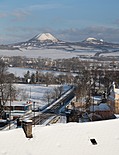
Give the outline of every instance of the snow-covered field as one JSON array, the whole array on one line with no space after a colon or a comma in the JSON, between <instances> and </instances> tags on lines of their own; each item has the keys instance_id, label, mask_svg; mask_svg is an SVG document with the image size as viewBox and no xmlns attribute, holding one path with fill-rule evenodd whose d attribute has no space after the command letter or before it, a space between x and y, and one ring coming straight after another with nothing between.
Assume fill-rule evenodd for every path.
<instances>
[{"instance_id":1,"label":"snow-covered field","mask_svg":"<svg viewBox=\"0 0 119 155\"><path fill-rule=\"evenodd\" d=\"M24 77L24 76L27 72L28 71L31 73L29 74L36 73L36 70L35 69L27 68L23 68L13 67L9 67L8 70L9 73L13 73L16 77Z\"/></svg>"},{"instance_id":2,"label":"snow-covered field","mask_svg":"<svg viewBox=\"0 0 119 155\"><path fill-rule=\"evenodd\" d=\"M44 85L42 84L14 84L14 85L18 91L19 89L20 91L20 92L17 98L18 101L28 102L26 101L31 100L33 102L35 102L35 106L36 108L38 107L42 107L46 105L47 103L48 105L48 103L47 99L44 98L44 94L47 92L52 92L55 87L58 87L62 85L49 85L47 88L45 84ZM24 77L24 74L26 74L28 70L29 70L31 74L36 72L36 70L34 69L12 67L8 68L8 70L9 72L14 74L19 77ZM69 89L71 87L67 85L63 85L63 91L65 91ZM61 74L61 72L54 72L54 71L52 72L56 75ZM45 73L49 71L39 71ZM14 104L14 102L11 103ZM49 72L51 72L50 70ZM15 103L16 105L16 102Z\"/></svg>"},{"instance_id":3,"label":"snow-covered field","mask_svg":"<svg viewBox=\"0 0 119 155\"><path fill-rule=\"evenodd\" d=\"M14 84L14 85L18 91L19 88L21 91L22 92L18 95L17 99L19 100L23 100L21 99L26 98L25 100L27 101L30 100L34 102L35 102L35 106L38 107L42 107L46 105L47 103L48 105L48 102L46 98L44 98L44 95L46 91L51 92L52 92L55 87L58 87L62 85L49 85L47 88L46 85L32 84ZM65 91L69 89L71 87L67 85L63 85L63 91Z\"/></svg>"},{"instance_id":4,"label":"snow-covered field","mask_svg":"<svg viewBox=\"0 0 119 155\"><path fill-rule=\"evenodd\" d=\"M104 53L99 55L102 56L111 56L109 57L113 56L111 57L118 56L119 56L119 52L113 52L111 53Z\"/></svg>"},{"instance_id":5,"label":"snow-covered field","mask_svg":"<svg viewBox=\"0 0 119 155\"><path fill-rule=\"evenodd\" d=\"M13 67L9 67L8 70L8 72L12 73L17 77L24 77L24 76L27 72L28 71L31 73L29 74L36 73L37 70L29 68L25 68ZM57 75L62 74L66 74L66 72L62 72L52 71L42 70L40 70L38 71L45 74L46 73L52 73L57 76ZM73 73L74 77L76 74Z\"/></svg>"},{"instance_id":6,"label":"snow-covered field","mask_svg":"<svg viewBox=\"0 0 119 155\"><path fill-rule=\"evenodd\" d=\"M62 58L60 59L69 58L76 57L80 55L93 55L97 52L91 52L91 54L88 50L86 51L82 50L81 52L81 50L78 52L73 52L61 50L51 49L41 49L33 50L33 49L31 50L27 49L29 50L22 49L22 51L16 50L0 50L0 56L24 56L32 58L39 58L37 57L45 58L58 59Z\"/></svg>"}]
</instances>

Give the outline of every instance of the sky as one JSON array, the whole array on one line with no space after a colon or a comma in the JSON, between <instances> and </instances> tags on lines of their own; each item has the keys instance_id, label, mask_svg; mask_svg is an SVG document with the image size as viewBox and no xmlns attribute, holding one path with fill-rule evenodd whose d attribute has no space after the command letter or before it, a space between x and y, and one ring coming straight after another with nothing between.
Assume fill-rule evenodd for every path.
<instances>
[{"instance_id":1,"label":"sky","mask_svg":"<svg viewBox=\"0 0 119 155\"><path fill-rule=\"evenodd\" d=\"M11 43L28 40L32 38L38 34L46 33L46 32L50 33L56 37L56 38L61 39L65 41L81 41L89 37L94 37L98 39L102 39L106 41L113 42L119 42L119 0L0 0L0 44L4 44Z\"/></svg>"}]
</instances>

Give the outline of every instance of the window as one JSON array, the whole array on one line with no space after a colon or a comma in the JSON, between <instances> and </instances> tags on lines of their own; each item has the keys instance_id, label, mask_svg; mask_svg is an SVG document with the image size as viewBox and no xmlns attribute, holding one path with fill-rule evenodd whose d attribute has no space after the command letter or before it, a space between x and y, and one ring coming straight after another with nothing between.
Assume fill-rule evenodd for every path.
<instances>
[{"instance_id":1,"label":"window","mask_svg":"<svg viewBox=\"0 0 119 155\"><path fill-rule=\"evenodd\" d=\"M90 140L93 145L97 145L97 143L95 139L90 139Z\"/></svg>"}]
</instances>

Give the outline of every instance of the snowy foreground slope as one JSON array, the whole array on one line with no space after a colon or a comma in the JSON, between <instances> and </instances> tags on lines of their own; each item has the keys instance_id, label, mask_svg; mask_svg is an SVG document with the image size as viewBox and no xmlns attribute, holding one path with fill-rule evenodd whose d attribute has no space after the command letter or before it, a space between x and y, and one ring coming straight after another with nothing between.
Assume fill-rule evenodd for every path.
<instances>
[{"instance_id":1,"label":"snowy foreground slope","mask_svg":"<svg viewBox=\"0 0 119 155\"><path fill-rule=\"evenodd\" d=\"M1 131L0 134L0 140L1 138L0 147L0 155L118 155L119 153L119 119L114 119L116 120L100 121L101 122L82 123L56 124L57 125L45 126L36 126L33 130L33 138L29 139L26 138L24 133L22 129L21 128L12 130L10 131ZM97 145L93 145L89 139L93 138L97 141Z\"/></svg>"}]
</instances>

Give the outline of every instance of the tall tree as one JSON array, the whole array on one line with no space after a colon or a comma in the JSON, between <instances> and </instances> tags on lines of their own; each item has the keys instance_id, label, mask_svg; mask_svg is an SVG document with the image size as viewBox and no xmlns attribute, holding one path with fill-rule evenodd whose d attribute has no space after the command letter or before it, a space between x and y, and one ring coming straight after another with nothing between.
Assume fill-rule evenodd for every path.
<instances>
[{"instance_id":1,"label":"tall tree","mask_svg":"<svg viewBox=\"0 0 119 155\"><path fill-rule=\"evenodd\" d=\"M36 77L34 73L32 73L31 78L31 83L34 83L32 84L36 83Z\"/></svg>"},{"instance_id":2,"label":"tall tree","mask_svg":"<svg viewBox=\"0 0 119 155\"><path fill-rule=\"evenodd\" d=\"M63 90L63 86L58 86L60 87L54 87L52 94L52 97L55 99L59 98L62 94L64 89Z\"/></svg>"},{"instance_id":3,"label":"tall tree","mask_svg":"<svg viewBox=\"0 0 119 155\"><path fill-rule=\"evenodd\" d=\"M10 101L13 100L13 99L15 95L15 87L13 85L13 80L7 71L7 67L5 63L4 62L0 60L0 118L2 114L2 113L4 110L4 106L9 99Z\"/></svg>"},{"instance_id":4,"label":"tall tree","mask_svg":"<svg viewBox=\"0 0 119 155\"><path fill-rule=\"evenodd\" d=\"M48 105L49 105L52 98L52 92L49 90L48 90L44 93L43 97L46 102L47 100Z\"/></svg>"},{"instance_id":5,"label":"tall tree","mask_svg":"<svg viewBox=\"0 0 119 155\"><path fill-rule=\"evenodd\" d=\"M25 82L27 83L31 82L30 70L29 72L28 70L26 74L24 74Z\"/></svg>"}]
</instances>

